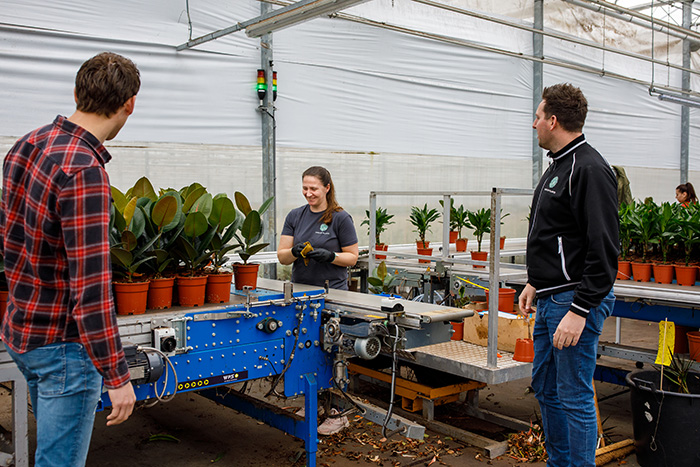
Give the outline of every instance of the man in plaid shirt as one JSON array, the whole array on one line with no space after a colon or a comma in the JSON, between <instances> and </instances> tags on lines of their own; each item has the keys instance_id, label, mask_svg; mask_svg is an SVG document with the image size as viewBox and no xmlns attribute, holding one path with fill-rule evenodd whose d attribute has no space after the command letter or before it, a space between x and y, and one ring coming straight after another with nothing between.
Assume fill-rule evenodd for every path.
<instances>
[{"instance_id":1,"label":"man in plaid shirt","mask_svg":"<svg viewBox=\"0 0 700 467\"><path fill-rule=\"evenodd\" d=\"M111 289L111 270L108 237L110 210L110 187L105 164L112 158L102 143L115 137L133 111L140 84L139 72L134 63L120 55L104 52L86 61L77 73L74 92L77 109L71 117L57 116L53 123L35 130L17 141L5 158L3 166L3 190L0 214L0 246L4 255L9 294L7 313L2 323L1 336L7 350L27 380L37 425L36 466L80 466L85 464L103 378L112 404L112 411L107 418L107 425L120 424L130 416L136 401L118 331Z\"/></svg>"}]
</instances>

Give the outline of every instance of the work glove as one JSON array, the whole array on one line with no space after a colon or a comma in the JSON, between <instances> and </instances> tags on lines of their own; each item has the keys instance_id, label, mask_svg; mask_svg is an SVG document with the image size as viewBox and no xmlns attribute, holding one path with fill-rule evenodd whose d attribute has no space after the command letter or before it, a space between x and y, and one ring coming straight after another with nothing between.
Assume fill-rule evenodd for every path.
<instances>
[{"instance_id":1,"label":"work glove","mask_svg":"<svg viewBox=\"0 0 700 467\"><path fill-rule=\"evenodd\" d=\"M292 247L291 252L294 257L299 258L301 255L302 250L306 247L304 243L298 243Z\"/></svg>"},{"instance_id":2,"label":"work glove","mask_svg":"<svg viewBox=\"0 0 700 467\"><path fill-rule=\"evenodd\" d=\"M320 263L331 263L335 258L336 254L333 252L322 248L318 248L306 254L307 258L312 259Z\"/></svg>"}]
</instances>

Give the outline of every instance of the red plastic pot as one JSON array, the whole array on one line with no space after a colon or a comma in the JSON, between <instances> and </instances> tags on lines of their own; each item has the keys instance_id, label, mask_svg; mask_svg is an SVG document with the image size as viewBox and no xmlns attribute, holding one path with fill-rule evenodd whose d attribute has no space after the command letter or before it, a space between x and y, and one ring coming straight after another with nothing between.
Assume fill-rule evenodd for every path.
<instances>
[{"instance_id":1,"label":"red plastic pot","mask_svg":"<svg viewBox=\"0 0 700 467\"><path fill-rule=\"evenodd\" d=\"M651 279L652 271L652 267L651 263L647 263L631 262L632 271L632 275L635 281L642 282L649 282Z\"/></svg>"},{"instance_id":2,"label":"red plastic pot","mask_svg":"<svg viewBox=\"0 0 700 467\"><path fill-rule=\"evenodd\" d=\"M472 260L486 261L488 258L488 252L473 251L472 250L471 255ZM485 268L485 266L481 265L473 265L474 268Z\"/></svg>"},{"instance_id":3,"label":"red plastic pot","mask_svg":"<svg viewBox=\"0 0 700 467\"><path fill-rule=\"evenodd\" d=\"M378 251L387 251L389 246L383 243L380 243L375 245L375 249ZM386 259L386 255L382 255L378 254L375 253L375 258L378 260Z\"/></svg>"},{"instance_id":4,"label":"red plastic pot","mask_svg":"<svg viewBox=\"0 0 700 467\"><path fill-rule=\"evenodd\" d=\"M417 248L417 254L419 255L432 256L432 253L433 249L431 248ZM419 263L430 263L431 261L432 260L424 259L419 259Z\"/></svg>"},{"instance_id":5,"label":"red plastic pot","mask_svg":"<svg viewBox=\"0 0 700 467\"><path fill-rule=\"evenodd\" d=\"M230 298L233 273L219 273L215 274L210 274L207 279L206 292L206 299L207 303L221 303L228 302Z\"/></svg>"},{"instance_id":6,"label":"red plastic pot","mask_svg":"<svg viewBox=\"0 0 700 467\"><path fill-rule=\"evenodd\" d=\"M207 276L180 276L177 278L178 296L179 304L182 306L202 306L205 302L205 297L207 280Z\"/></svg>"},{"instance_id":7,"label":"red plastic pot","mask_svg":"<svg viewBox=\"0 0 700 467\"><path fill-rule=\"evenodd\" d=\"M514 306L515 296L516 290L511 288L499 288L498 310L510 313L514 313ZM487 289L486 293L486 297L487 305L489 302L489 292Z\"/></svg>"},{"instance_id":8,"label":"red plastic pot","mask_svg":"<svg viewBox=\"0 0 700 467\"><path fill-rule=\"evenodd\" d=\"M243 286L249 286L253 289L257 288L257 283L259 264L248 264L236 263L233 265L235 289L238 290L243 290Z\"/></svg>"},{"instance_id":9,"label":"red plastic pot","mask_svg":"<svg viewBox=\"0 0 700 467\"><path fill-rule=\"evenodd\" d=\"M459 252L466 252L467 250L468 239L462 238L456 240L455 245L456 243L456 251Z\"/></svg>"},{"instance_id":10,"label":"red plastic pot","mask_svg":"<svg viewBox=\"0 0 700 467\"><path fill-rule=\"evenodd\" d=\"M631 263L628 261L618 261L618 271L616 279L621 280L632 280L632 272Z\"/></svg>"},{"instance_id":11,"label":"red plastic pot","mask_svg":"<svg viewBox=\"0 0 700 467\"><path fill-rule=\"evenodd\" d=\"M144 282L139 282L125 283L113 282L117 313L119 315L135 315L145 313L147 305L147 300L149 285L149 281Z\"/></svg>"},{"instance_id":12,"label":"red plastic pot","mask_svg":"<svg viewBox=\"0 0 700 467\"><path fill-rule=\"evenodd\" d=\"M171 277L165 277L161 278L157 278L151 279L148 291L147 302L147 309L166 309L171 308L172 304L174 281L175 283L175 278Z\"/></svg>"}]
</instances>

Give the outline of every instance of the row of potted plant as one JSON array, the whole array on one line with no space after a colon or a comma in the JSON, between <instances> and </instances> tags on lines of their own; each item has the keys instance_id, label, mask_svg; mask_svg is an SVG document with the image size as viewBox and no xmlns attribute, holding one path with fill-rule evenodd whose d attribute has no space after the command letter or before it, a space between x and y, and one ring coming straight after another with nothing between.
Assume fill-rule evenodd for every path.
<instances>
[{"instance_id":1,"label":"row of potted plant","mask_svg":"<svg viewBox=\"0 0 700 467\"><path fill-rule=\"evenodd\" d=\"M700 204L691 204L686 207L680 204L673 204L666 202L657 205L650 198L642 202L637 201L620 206L619 214L620 220L620 257L618 263L618 279L633 279L637 281L650 281L653 272L655 282L669 284L673 282L675 272L676 282L681 285L694 285L697 277L697 263L700 258L696 246L700 241Z\"/></svg>"},{"instance_id":2,"label":"row of potted plant","mask_svg":"<svg viewBox=\"0 0 700 467\"><path fill-rule=\"evenodd\" d=\"M135 314L144 312L146 308L161 309L171 307L174 284L178 302L184 306L200 306L206 301L217 303L228 302L233 275L236 288L241 289L246 285L256 287L258 264L248 264L249 258L266 247L268 243L259 243L263 233L261 217L273 201L269 198L258 210L253 209L245 195L236 191L233 201L224 193L213 195L197 182L178 190L167 188L156 192L149 180L144 177L124 193L112 186L112 204L110 220L110 249L118 314ZM235 249L243 262L227 267L228 255ZM130 301L123 296L135 298Z\"/></svg>"},{"instance_id":3,"label":"row of potted plant","mask_svg":"<svg viewBox=\"0 0 700 467\"><path fill-rule=\"evenodd\" d=\"M450 243L455 243L456 251L461 252L466 252L468 239L462 236L463 228L471 229L477 242L477 250L471 252L472 259L484 261L487 259L487 252L482 252L482 241L485 234L490 233L490 227L491 209L482 208L474 211L467 210L463 205L456 207L451 199L450 216ZM417 250L418 255L432 256L432 250L429 246L430 242L426 238L427 233L433 231L429 228L440 216L440 212L435 208L428 208L427 203L422 207L412 206L408 221L415 227L414 232L418 233ZM375 239L376 249L380 251L386 251L387 245L381 242L380 235L387 230L388 225L393 224L393 214L388 214L386 209L379 207L375 213L376 234ZM366 217L362 224L369 226L370 222L370 212L366 210ZM385 259L386 255L377 255L376 259ZM501 248L503 248L505 237L501 237ZM506 213L501 216L501 225L502 219L510 214ZM430 262L425 259L420 259L419 262ZM441 199L440 204L444 205Z\"/></svg>"}]
</instances>

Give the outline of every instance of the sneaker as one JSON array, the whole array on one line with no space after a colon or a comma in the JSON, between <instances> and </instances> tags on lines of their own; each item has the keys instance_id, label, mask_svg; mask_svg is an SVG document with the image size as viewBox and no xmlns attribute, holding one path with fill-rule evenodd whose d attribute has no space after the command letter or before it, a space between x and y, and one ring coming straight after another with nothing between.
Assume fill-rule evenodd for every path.
<instances>
[{"instance_id":1,"label":"sneaker","mask_svg":"<svg viewBox=\"0 0 700 467\"><path fill-rule=\"evenodd\" d=\"M331 435L339 432L345 428L349 426L349 422L346 416L340 417L330 417L325 420L322 424L318 426L318 435ZM331 415L337 415L340 413L335 409L331 409Z\"/></svg>"}]
</instances>

